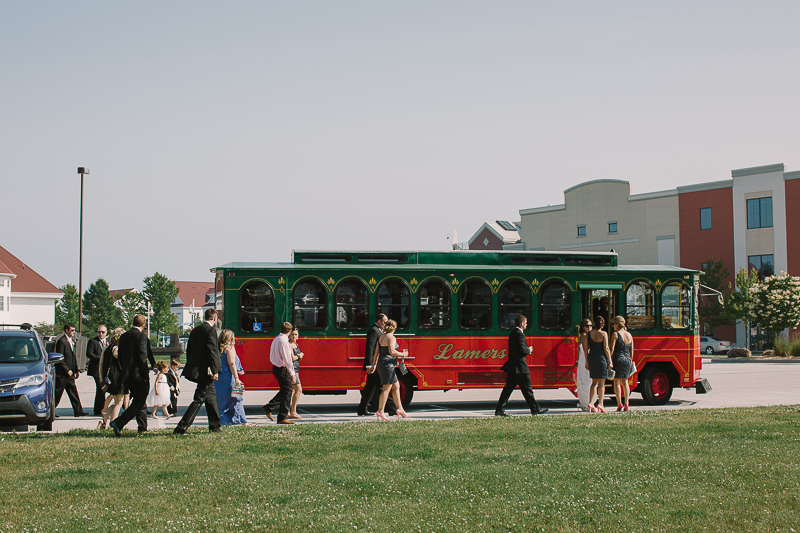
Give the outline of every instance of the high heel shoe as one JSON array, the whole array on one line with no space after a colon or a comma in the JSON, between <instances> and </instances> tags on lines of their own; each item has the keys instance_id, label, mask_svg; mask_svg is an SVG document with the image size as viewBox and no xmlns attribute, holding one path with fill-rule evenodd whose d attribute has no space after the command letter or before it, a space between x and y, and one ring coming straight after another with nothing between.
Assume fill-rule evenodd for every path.
<instances>
[{"instance_id":1,"label":"high heel shoe","mask_svg":"<svg viewBox=\"0 0 800 533\"><path fill-rule=\"evenodd\" d=\"M375 413L378 420L387 421L389 421L389 418L382 412L378 411Z\"/></svg>"},{"instance_id":2,"label":"high heel shoe","mask_svg":"<svg viewBox=\"0 0 800 533\"><path fill-rule=\"evenodd\" d=\"M624 406L622 405L624 404L618 404L616 411L622 411Z\"/></svg>"},{"instance_id":3,"label":"high heel shoe","mask_svg":"<svg viewBox=\"0 0 800 533\"><path fill-rule=\"evenodd\" d=\"M396 412L397 415L404 418L408 418L409 415L402 409L397 409Z\"/></svg>"},{"instance_id":4,"label":"high heel shoe","mask_svg":"<svg viewBox=\"0 0 800 533\"><path fill-rule=\"evenodd\" d=\"M587 408L589 412L594 413L598 412L598 411L594 406L590 405L589 404L588 408Z\"/></svg>"},{"instance_id":5,"label":"high heel shoe","mask_svg":"<svg viewBox=\"0 0 800 533\"><path fill-rule=\"evenodd\" d=\"M624 411L629 411L629 404L625 404L623 410Z\"/></svg>"},{"instance_id":6,"label":"high heel shoe","mask_svg":"<svg viewBox=\"0 0 800 533\"><path fill-rule=\"evenodd\" d=\"M602 413L607 413L607 411L602 405L598 405L597 408L598 411Z\"/></svg>"}]
</instances>

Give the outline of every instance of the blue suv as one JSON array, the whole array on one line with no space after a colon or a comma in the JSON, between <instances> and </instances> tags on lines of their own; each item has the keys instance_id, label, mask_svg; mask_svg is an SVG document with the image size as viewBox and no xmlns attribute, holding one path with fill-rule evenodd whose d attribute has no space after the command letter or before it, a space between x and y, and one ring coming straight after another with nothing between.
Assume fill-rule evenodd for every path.
<instances>
[{"instance_id":1,"label":"blue suv","mask_svg":"<svg viewBox=\"0 0 800 533\"><path fill-rule=\"evenodd\" d=\"M0 426L36 425L39 430L51 431L55 415L54 395L55 385L55 364L63 360L63 354L47 354L39 334L34 329L20 329L20 325L0 325ZM6 329L14 326L17 329Z\"/></svg>"}]
</instances>

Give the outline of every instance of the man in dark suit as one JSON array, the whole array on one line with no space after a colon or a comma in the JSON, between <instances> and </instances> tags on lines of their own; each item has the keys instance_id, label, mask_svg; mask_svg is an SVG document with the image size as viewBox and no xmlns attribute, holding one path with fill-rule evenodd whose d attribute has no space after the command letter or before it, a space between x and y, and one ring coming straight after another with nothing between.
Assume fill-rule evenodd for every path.
<instances>
[{"instance_id":1,"label":"man in dark suit","mask_svg":"<svg viewBox=\"0 0 800 533\"><path fill-rule=\"evenodd\" d=\"M365 372L372 366L374 352L378 341L382 333L388 317L384 313L378 314L376 323L371 326L366 335L366 344L363 368ZM378 372L366 373L366 382L361 394L361 400L357 410L357 415L362 416L373 415L368 410L369 405L372 401L376 393L381 390L382 386Z\"/></svg>"},{"instance_id":2,"label":"man in dark suit","mask_svg":"<svg viewBox=\"0 0 800 533\"><path fill-rule=\"evenodd\" d=\"M515 388L519 387L531 411L532 415L543 414L549 410L540 408L535 399L531 385L530 372L527 362L527 357L534 349L530 346L526 346L526 341L524 330L527 326L527 319L523 314L515 317L515 329L510 333L508 341L508 359L501 369L507 373L507 381L502 391L495 410L495 416L511 416L504 410L511 394Z\"/></svg>"},{"instance_id":3,"label":"man in dark suit","mask_svg":"<svg viewBox=\"0 0 800 533\"><path fill-rule=\"evenodd\" d=\"M76 329L74 324L68 322L64 327L64 335L57 340L56 347L56 352L61 353L64 357L63 361L56 365L55 406L59 404L64 392L66 389L75 417L87 416L89 414L84 412L81 403L75 381L78 377L79 373L75 351L75 342L74 338Z\"/></svg>"},{"instance_id":4,"label":"man in dark suit","mask_svg":"<svg viewBox=\"0 0 800 533\"><path fill-rule=\"evenodd\" d=\"M187 345L186 353L187 359L182 375L186 379L196 383L196 388L193 400L182 418L174 430L174 434L184 435L193 422L201 406L205 403L210 432L218 432L221 428L221 423L214 383L218 378L221 368L221 362L215 325L217 321L217 312L213 309L207 309L205 313L205 322L192 330Z\"/></svg>"},{"instance_id":5,"label":"man in dark suit","mask_svg":"<svg viewBox=\"0 0 800 533\"><path fill-rule=\"evenodd\" d=\"M135 315L131 329L124 333L120 338L118 344L118 358L122 372L122 381L129 390L131 397L131 401L128 408L109 424L117 437L121 436L121 429L135 417L139 432L147 431L147 411L146 402L149 391L149 369L148 362L149 340L144 330L146 320L143 315Z\"/></svg>"},{"instance_id":6,"label":"man in dark suit","mask_svg":"<svg viewBox=\"0 0 800 533\"><path fill-rule=\"evenodd\" d=\"M100 374L100 364L103 353L108 345L107 338L107 329L104 324L100 324L97 329L98 336L88 341L86 353L88 362L87 373L95 380L96 390L93 412L94 416L101 416L104 404L105 394L101 387L103 377Z\"/></svg>"}]
</instances>

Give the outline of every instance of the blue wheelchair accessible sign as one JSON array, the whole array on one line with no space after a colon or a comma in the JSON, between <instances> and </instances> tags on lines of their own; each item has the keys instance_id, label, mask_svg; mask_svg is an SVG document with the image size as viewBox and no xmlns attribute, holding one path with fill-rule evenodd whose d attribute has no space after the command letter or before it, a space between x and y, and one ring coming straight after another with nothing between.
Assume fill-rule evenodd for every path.
<instances>
[{"instance_id":1,"label":"blue wheelchair accessible sign","mask_svg":"<svg viewBox=\"0 0 800 533\"><path fill-rule=\"evenodd\" d=\"M253 323L253 329L252 327L253 332L261 332L262 328L261 327L261 323L259 322L255 322L257 323Z\"/></svg>"}]
</instances>

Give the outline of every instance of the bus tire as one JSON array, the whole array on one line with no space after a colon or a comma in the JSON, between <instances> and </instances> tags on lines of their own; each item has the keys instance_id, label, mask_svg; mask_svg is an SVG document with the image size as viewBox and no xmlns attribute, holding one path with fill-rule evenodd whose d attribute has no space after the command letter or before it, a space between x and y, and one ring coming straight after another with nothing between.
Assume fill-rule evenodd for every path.
<instances>
[{"instance_id":1,"label":"bus tire","mask_svg":"<svg viewBox=\"0 0 800 533\"><path fill-rule=\"evenodd\" d=\"M664 365L649 365L645 370L641 385L643 398L646 404L651 405L662 405L667 403L671 397L673 389L668 370Z\"/></svg>"},{"instance_id":2,"label":"bus tire","mask_svg":"<svg viewBox=\"0 0 800 533\"><path fill-rule=\"evenodd\" d=\"M409 371L406 375L399 374L398 377L399 385L400 391L399 391L402 404L404 409L408 409L412 401L414 392L414 387L417 381Z\"/></svg>"}]
</instances>

